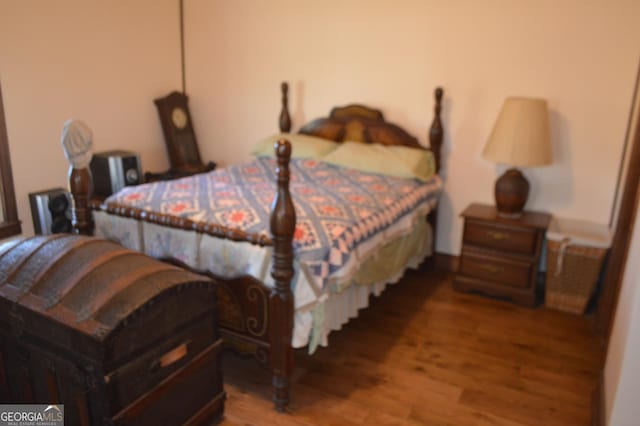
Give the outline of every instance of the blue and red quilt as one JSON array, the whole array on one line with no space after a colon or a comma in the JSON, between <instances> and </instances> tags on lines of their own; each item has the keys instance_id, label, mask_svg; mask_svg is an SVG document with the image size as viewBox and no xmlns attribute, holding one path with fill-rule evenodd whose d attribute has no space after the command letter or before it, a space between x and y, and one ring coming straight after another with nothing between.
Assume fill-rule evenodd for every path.
<instances>
[{"instance_id":1,"label":"blue and red quilt","mask_svg":"<svg viewBox=\"0 0 640 426\"><path fill-rule=\"evenodd\" d=\"M297 221L294 239L294 247L298 261L305 263L318 283L326 283L331 274L345 265L356 248L420 207L423 212L435 204L441 189L441 180L436 176L426 183L411 179L398 178L340 167L316 160L306 159L292 159L290 164L291 174L290 188L296 209ZM275 160L271 158L258 158L251 162L177 180L157 182L125 188L106 201L186 218L198 222L211 222L252 233L269 234L270 205L275 193Z\"/></svg>"}]
</instances>

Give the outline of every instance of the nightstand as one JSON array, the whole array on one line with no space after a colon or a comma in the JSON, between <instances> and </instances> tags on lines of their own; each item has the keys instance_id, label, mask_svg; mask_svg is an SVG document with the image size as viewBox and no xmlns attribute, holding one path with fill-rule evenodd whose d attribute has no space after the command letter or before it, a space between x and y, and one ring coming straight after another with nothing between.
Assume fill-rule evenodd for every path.
<instances>
[{"instance_id":1,"label":"nightstand","mask_svg":"<svg viewBox=\"0 0 640 426\"><path fill-rule=\"evenodd\" d=\"M475 291L502 298L506 298L525 305L532 306L536 305L536 286L540 256L546 231L551 219L551 214L525 211L521 217L516 219L503 218L498 215L494 205L472 204L460 214L464 219L462 250L459 270L454 280L454 289L462 291Z\"/></svg>"}]
</instances>

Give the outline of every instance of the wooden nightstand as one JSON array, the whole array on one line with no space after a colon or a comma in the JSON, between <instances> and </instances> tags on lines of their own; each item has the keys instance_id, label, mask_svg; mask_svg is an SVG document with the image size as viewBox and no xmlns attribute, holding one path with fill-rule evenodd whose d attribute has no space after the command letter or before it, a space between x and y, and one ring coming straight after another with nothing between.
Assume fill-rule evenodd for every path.
<instances>
[{"instance_id":1,"label":"wooden nightstand","mask_svg":"<svg viewBox=\"0 0 640 426\"><path fill-rule=\"evenodd\" d=\"M463 291L477 291L498 297L507 298L522 304L532 306L536 304L536 285L540 256L545 234L552 216L546 213L526 212L518 219L510 219L499 217L494 206L479 204L472 204L460 214L464 219L463 244L459 270L454 281L454 288Z\"/></svg>"}]
</instances>

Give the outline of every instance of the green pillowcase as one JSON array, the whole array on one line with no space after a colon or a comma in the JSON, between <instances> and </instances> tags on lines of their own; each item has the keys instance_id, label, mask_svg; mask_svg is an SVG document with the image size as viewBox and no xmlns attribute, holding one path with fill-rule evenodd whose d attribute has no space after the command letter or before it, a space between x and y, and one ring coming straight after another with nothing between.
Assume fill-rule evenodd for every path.
<instances>
[{"instance_id":1,"label":"green pillowcase","mask_svg":"<svg viewBox=\"0 0 640 426\"><path fill-rule=\"evenodd\" d=\"M336 142L318 137L302 134L279 133L272 136L259 142L252 150L252 154L259 157L271 157L275 156L274 145L277 141L284 138L290 142L292 146L292 158L309 158L318 159L331 152L339 146Z\"/></svg>"},{"instance_id":2,"label":"green pillowcase","mask_svg":"<svg viewBox=\"0 0 640 426\"><path fill-rule=\"evenodd\" d=\"M435 161L431 151L399 146L392 146L377 144L367 144L356 142L345 142L336 149L324 156L321 160L332 164L364 171L404 178L415 178L425 182L435 174Z\"/></svg>"}]
</instances>

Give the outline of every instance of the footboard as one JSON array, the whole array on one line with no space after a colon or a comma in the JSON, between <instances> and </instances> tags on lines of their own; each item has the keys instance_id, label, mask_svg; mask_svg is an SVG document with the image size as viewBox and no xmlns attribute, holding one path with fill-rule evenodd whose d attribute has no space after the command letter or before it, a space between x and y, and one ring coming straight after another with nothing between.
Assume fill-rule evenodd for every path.
<instances>
[{"instance_id":1,"label":"footboard","mask_svg":"<svg viewBox=\"0 0 640 426\"><path fill-rule=\"evenodd\" d=\"M218 299L219 303L218 322L226 347L241 355L246 355L255 358L258 363L267 366L270 358L270 350L271 344L269 336L269 297L270 291L263 283L252 277L248 276L230 280L224 280L218 288Z\"/></svg>"},{"instance_id":2,"label":"footboard","mask_svg":"<svg viewBox=\"0 0 640 426\"><path fill-rule=\"evenodd\" d=\"M278 410L282 412L288 403L289 393L289 379L294 365L292 356L291 339L291 332L285 333L294 327L291 319L290 329L283 317L286 313L287 298L279 296L276 288L271 289L259 280L248 275L231 279L218 276L207 271L196 270L175 259L160 259L199 274L210 276L217 282L218 324L224 347L240 355L254 358L260 365L273 367L274 401ZM276 318L280 318L280 323L276 322Z\"/></svg>"},{"instance_id":3,"label":"footboard","mask_svg":"<svg viewBox=\"0 0 640 426\"><path fill-rule=\"evenodd\" d=\"M208 271L194 269L174 258L159 259L198 274L212 277L219 284L216 288L218 305L217 318L219 328L225 348L231 350L239 355L252 357L261 365L267 366L270 358L271 339L269 333L270 303L269 299L271 291L264 283L253 277L248 275L230 279L213 274Z\"/></svg>"}]
</instances>

